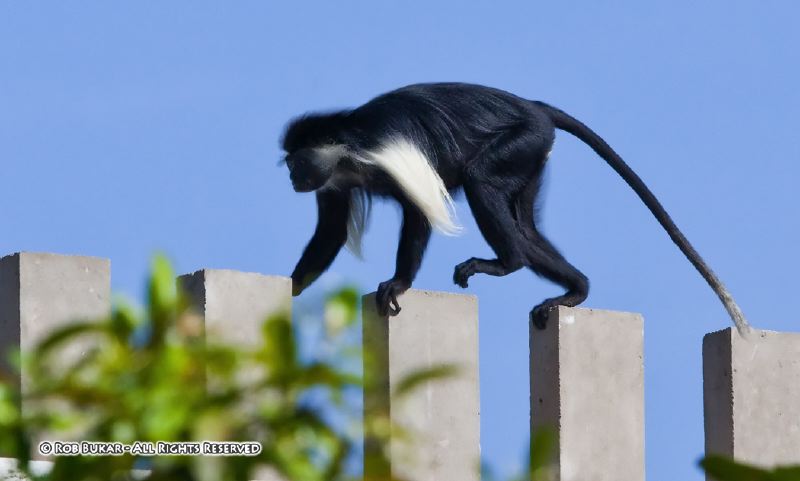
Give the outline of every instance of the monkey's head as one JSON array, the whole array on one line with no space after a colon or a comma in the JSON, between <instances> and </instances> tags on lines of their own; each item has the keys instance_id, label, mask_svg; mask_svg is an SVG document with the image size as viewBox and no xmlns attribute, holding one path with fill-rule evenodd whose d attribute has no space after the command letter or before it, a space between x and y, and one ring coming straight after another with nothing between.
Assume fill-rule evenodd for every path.
<instances>
[{"instance_id":1,"label":"monkey's head","mask_svg":"<svg viewBox=\"0 0 800 481\"><path fill-rule=\"evenodd\" d=\"M348 112L337 112L329 114L315 114L302 116L289 122L285 131L282 142L283 149L286 153L285 162L288 167L291 181L296 192L310 192L321 188L331 179L339 163L347 154L347 150L337 134L343 127Z\"/></svg>"},{"instance_id":2,"label":"monkey's head","mask_svg":"<svg viewBox=\"0 0 800 481\"><path fill-rule=\"evenodd\" d=\"M326 146L307 148L303 148L291 153L287 153L285 162L289 169L290 180L296 192L311 192L323 187L330 179L334 173L342 155L340 146Z\"/></svg>"}]
</instances>

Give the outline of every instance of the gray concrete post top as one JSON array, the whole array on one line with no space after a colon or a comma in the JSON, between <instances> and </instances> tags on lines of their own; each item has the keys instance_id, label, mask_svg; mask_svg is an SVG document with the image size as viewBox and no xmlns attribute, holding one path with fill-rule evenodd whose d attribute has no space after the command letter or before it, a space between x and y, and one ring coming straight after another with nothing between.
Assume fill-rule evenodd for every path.
<instances>
[{"instance_id":1,"label":"gray concrete post top","mask_svg":"<svg viewBox=\"0 0 800 481\"><path fill-rule=\"evenodd\" d=\"M644 382L643 359L643 320L640 314L579 308L558 307L551 312L546 329L539 330L532 326L530 332L531 430L554 429L558 437L557 451L554 462L555 479L562 481L642 481L644 477Z\"/></svg>"},{"instance_id":2,"label":"gray concrete post top","mask_svg":"<svg viewBox=\"0 0 800 481\"><path fill-rule=\"evenodd\" d=\"M767 466L800 463L800 333L755 330L747 339L742 338L732 328L707 334L703 340L703 370L706 453L727 455L741 461Z\"/></svg>"},{"instance_id":3,"label":"gray concrete post top","mask_svg":"<svg viewBox=\"0 0 800 481\"><path fill-rule=\"evenodd\" d=\"M179 276L178 281L191 297L196 307L204 317L206 329L212 331L226 341L248 346L261 340L261 326L268 316L283 313L291 314L291 278L221 269L203 269L190 274Z\"/></svg>"},{"instance_id":4,"label":"gray concrete post top","mask_svg":"<svg viewBox=\"0 0 800 481\"><path fill-rule=\"evenodd\" d=\"M412 433L413 443L392 439L389 458L390 466L370 463L371 446L368 439L365 444L365 473L369 479L383 479L390 472L404 479L479 481L480 441L480 402L478 378L478 321L477 300L475 296L411 289L397 299L402 309L397 316L386 318L376 314L375 293L363 297L363 338L365 354L365 377L367 384L364 396L365 411L369 414L389 415L391 420ZM428 382L401 400L392 398L393 391L408 374L443 365L452 365L458 370L452 377Z\"/></svg>"}]
</instances>

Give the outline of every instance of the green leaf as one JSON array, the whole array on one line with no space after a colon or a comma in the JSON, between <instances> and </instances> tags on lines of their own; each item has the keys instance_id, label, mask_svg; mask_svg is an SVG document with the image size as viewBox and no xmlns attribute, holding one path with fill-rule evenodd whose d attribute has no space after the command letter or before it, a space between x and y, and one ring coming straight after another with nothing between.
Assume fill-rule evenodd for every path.
<instances>
[{"instance_id":1,"label":"green leaf","mask_svg":"<svg viewBox=\"0 0 800 481\"><path fill-rule=\"evenodd\" d=\"M348 327L352 326L357 319L359 296L358 292L353 288L344 288L330 296L326 302L324 315L325 325L329 336L336 336Z\"/></svg>"},{"instance_id":2,"label":"green leaf","mask_svg":"<svg viewBox=\"0 0 800 481\"><path fill-rule=\"evenodd\" d=\"M140 323L140 318L137 314L136 309L126 301L118 300L116 303L110 319L110 324L111 330L116 337L118 341L127 343L134 330Z\"/></svg>"},{"instance_id":3,"label":"green leaf","mask_svg":"<svg viewBox=\"0 0 800 481\"><path fill-rule=\"evenodd\" d=\"M305 367L302 371L298 373L298 384L304 387L309 387L321 385L331 388L338 391L347 386L361 386L361 380L359 376L339 371L333 367L324 363L318 362Z\"/></svg>"},{"instance_id":4,"label":"green leaf","mask_svg":"<svg viewBox=\"0 0 800 481\"><path fill-rule=\"evenodd\" d=\"M778 481L800 481L800 465L795 465L791 466L784 466L773 469L771 480Z\"/></svg>"},{"instance_id":5,"label":"green leaf","mask_svg":"<svg viewBox=\"0 0 800 481\"><path fill-rule=\"evenodd\" d=\"M152 261L151 274L148 287L149 308L152 325L151 344L156 344L162 341L167 325L175 316L178 305L178 292L174 272L168 260L162 255L156 255Z\"/></svg>"},{"instance_id":6,"label":"green leaf","mask_svg":"<svg viewBox=\"0 0 800 481\"><path fill-rule=\"evenodd\" d=\"M537 479L535 476L537 472L549 466L553 463L553 455L555 451L557 443L557 435L555 430L551 428L540 428L535 432L531 441L530 450L529 468L532 479Z\"/></svg>"},{"instance_id":7,"label":"green leaf","mask_svg":"<svg viewBox=\"0 0 800 481\"><path fill-rule=\"evenodd\" d=\"M290 318L284 314L270 316L264 324L262 329L263 341L262 359L271 375L276 377L276 379L285 379L296 371L297 361L296 346Z\"/></svg>"},{"instance_id":8,"label":"green leaf","mask_svg":"<svg viewBox=\"0 0 800 481\"><path fill-rule=\"evenodd\" d=\"M775 479L771 475L769 471L752 466L736 462L727 457L718 455L709 455L700 461L700 466L704 469L706 473L714 478L718 481L769 481Z\"/></svg>"},{"instance_id":9,"label":"green leaf","mask_svg":"<svg viewBox=\"0 0 800 481\"><path fill-rule=\"evenodd\" d=\"M415 371L401 379L395 388L392 394L395 399L400 399L406 396L424 384L431 381L444 379L455 376L459 371L457 366L448 364L444 364Z\"/></svg>"},{"instance_id":10,"label":"green leaf","mask_svg":"<svg viewBox=\"0 0 800 481\"><path fill-rule=\"evenodd\" d=\"M16 391L6 384L0 383L0 427L10 426L17 422L20 417L20 413L16 403L17 399L17 395Z\"/></svg>"},{"instance_id":11,"label":"green leaf","mask_svg":"<svg viewBox=\"0 0 800 481\"><path fill-rule=\"evenodd\" d=\"M60 345L73 340L77 337L90 332L100 332L104 330L105 326L97 322L79 322L66 325L56 329L39 343L36 348L36 352L38 356L46 356L54 349Z\"/></svg>"}]
</instances>

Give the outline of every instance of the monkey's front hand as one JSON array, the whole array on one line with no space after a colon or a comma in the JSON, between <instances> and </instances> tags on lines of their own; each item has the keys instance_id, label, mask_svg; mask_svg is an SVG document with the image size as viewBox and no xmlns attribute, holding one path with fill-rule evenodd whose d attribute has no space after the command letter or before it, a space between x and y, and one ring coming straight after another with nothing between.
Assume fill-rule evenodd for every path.
<instances>
[{"instance_id":1,"label":"monkey's front hand","mask_svg":"<svg viewBox=\"0 0 800 481\"><path fill-rule=\"evenodd\" d=\"M297 271L294 271L291 277L292 283L292 296L296 296L300 295L311 282L309 281L308 276L302 274Z\"/></svg>"},{"instance_id":2,"label":"monkey's front hand","mask_svg":"<svg viewBox=\"0 0 800 481\"><path fill-rule=\"evenodd\" d=\"M410 287L409 283L400 279L393 278L379 284L376 295L376 302L379 315L384 316L396 316L401 310L396 298Z\"/></svg>"},{"instance_id":3,"label":"monkey's front hand","mask_svg":"<svg viewBox=\"0 0 800 481\"><path fill-rule=\"evenodd\" d=\"M475 266L477 259L473 257L459 264L455 268L453 278L454 283L462 288L468 288L468 279L476 273Z\"/></svg>"},{"instance_id":4,"label":"monkey's front hand","mask_svg":"<svg viewBox=\"0 0 800 481\"><path fill-rule=\"evenodd\" d=\"M295 296L299 296L302 293L303 289L301 285L293 279L292 280L292 296L297 297Z\"/></svg>"}]
</instances>

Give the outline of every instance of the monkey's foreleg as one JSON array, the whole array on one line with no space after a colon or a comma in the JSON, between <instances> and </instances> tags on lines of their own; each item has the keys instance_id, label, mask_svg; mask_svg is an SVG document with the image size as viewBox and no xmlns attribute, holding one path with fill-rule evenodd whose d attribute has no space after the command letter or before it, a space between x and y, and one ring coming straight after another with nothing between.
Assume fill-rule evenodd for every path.
<instances>
[{"instance_id":1,"label":"monkey's foreleg","mask_svg":"<svg viewBox=\"0 0 800 481\"><path fill-rule=\"evenodd\" d=\"M317 194L318 212L318 222L314 234L306 247L291 276L292 280L292 295L297 296L312 283L329 267L344 244L347 237L347 221L349 210L348 197L338 192L321 192Z\"/></svg>"},{"instance_id":2,"label":"monkey's foreleg","mask_svg":"<svg viewBox=\"0 0 800 481\"><path fill-rule=\"evenodd\" d=\"M376 296L376 301L379 314L383 316L397 315L401 309L397 301L397 297L407 290L411 285L418 271L431 234L431 226L422 213L415 207L409 203L403 202L403 223L397 253L395 274L392 278L379 284Z\"/></svg>"}]
</instances>

